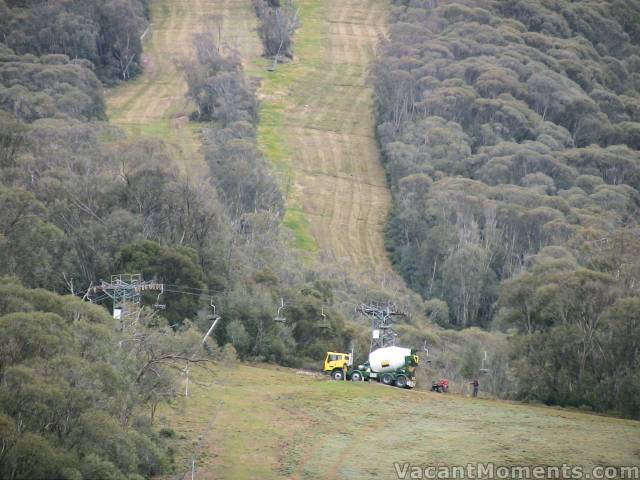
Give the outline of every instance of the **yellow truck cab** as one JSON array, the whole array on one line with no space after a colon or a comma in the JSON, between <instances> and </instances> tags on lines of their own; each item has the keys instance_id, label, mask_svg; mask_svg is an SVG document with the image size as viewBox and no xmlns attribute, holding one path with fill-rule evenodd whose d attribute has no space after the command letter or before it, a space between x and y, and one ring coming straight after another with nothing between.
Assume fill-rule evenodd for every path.
<instances>
[{"instance_id":1,"label":"yellow truck cab","mask_svg":"<svg viewBox=\"0 0 640 480\"><path fill-rule=\"evenodd\" d=\"M351 364L351 358L350 354L337 352L327 352L324 365L324 372L330 372L333 379L338 380L345 380L348 369Z\"/></svg>"}]
</instances>

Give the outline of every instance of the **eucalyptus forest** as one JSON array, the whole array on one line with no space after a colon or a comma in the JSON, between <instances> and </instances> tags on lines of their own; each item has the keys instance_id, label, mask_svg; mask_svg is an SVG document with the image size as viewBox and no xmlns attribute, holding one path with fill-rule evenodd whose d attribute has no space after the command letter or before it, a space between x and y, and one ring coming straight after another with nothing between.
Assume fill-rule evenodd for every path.
<instances>
[{"instance_id":1,"label":"eucalyptus forest","mask_svg":"<svg viewBox=\"0 0 640 480\"><path fill-rule=\"evenodd\" d=\"M353 309L362 302L393 303L407 313L397 323L398 343L419 350L424 359L419 388L430 389L432 378L447 377L461 392L481 374L483 393L495 398L574 408L636 419L640 416L640 1L633 0L393 0L381 2L388 18L360 80L344 76L350 55L309 40L310 34L352 20L321 21L317 0L242 0L254 28L247 34L263 49L261 58L248 58L226 38L213 1L209 28L193 32L183 57L173 59L190 110L170 120L196 132L203 167L189 172L164 135L139 135L111 121L109 98L118 88L155 74L150 62L156 0L0 0L0 478L137 479L182 474L175 430L159 425L160 410L175 407L183 396L183 376L191 364L210 374L223 365L269 365L315 372L327 352L354 351L362 363L370 346L371 326ZM318 105L342 105L314 81L370 89L353 96L353 104L371 102L371 142L380 152L365 161L381 168L389 211L380 211L381 249L390 262L364 269L322 249L313 221L322 214L308 209L298 176L317 173L292 161L296 143L280 132L299 127L286 116L298 99L310 119ZM94 295L100 282L125 271L165 285L162 292L144 292L136 322L127 328L117 320L111 299ZM335 70L322 79L322 67L296 80L296 72L327 49L337 58ZM326 235L344 236L356 215L346 215ZM329 135L342 135L340 121L330 121ZM214 303L223 320L210 330ZM282 107L272 108L273 98L286 98ZM349 204L333 201L332 214ZM348 115L335 106L336 119Z\"/></svg>"},{"instance_id":2,"label":"eucalyptus forest","mask_svg":"<svg viewBox=\"0 0 640 480\"><path fill-rule=\"evenodd\" d=\"M394 263L408 283L426 299L427 308L441 313L437 322L446 327L513 328L522 334L513 337L515 374L518 380L518 395L556 403L620 409L637 416L639 384L638 369L638 244L640 96L640 6L634 2L548 2L544 1L466 2L397 1L392 8L390 35L371 71L376 88L378 133L395 202L388 229L387 242Z\"/></svg>"}]
</instances>

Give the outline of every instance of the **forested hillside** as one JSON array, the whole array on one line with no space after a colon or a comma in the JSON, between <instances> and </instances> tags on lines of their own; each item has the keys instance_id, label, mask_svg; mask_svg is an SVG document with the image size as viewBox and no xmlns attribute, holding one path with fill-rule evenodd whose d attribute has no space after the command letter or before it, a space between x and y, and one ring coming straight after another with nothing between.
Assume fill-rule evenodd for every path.
<instances>
[{"instance_id":1,"label":"forested hillside","mask_svg":"<svg viewBox=\"0 0 640 480\"><path fill-rule=\"evenodd\" d=\"M0 326L4 332L0 351L0 476L7 479L80 479L118 479L151 477L170 470L173 460L169 441L156 431L152 424L158 403L177 397L172 373L179 358L190 358L200 336L193 327L176 333L164 321L145 312L134 331L116 332L116 322L105 309L72 297L62 297L44 290L33 290L18 286L10 279L0 279Z\"/></svg>"},{"instance_id":2,"label":"forested hillside","mask_svg":"<svg viewBox=\"0 0 640 480\"><path fill-rule=\"evenodd\" d=\"M378 133L395 201L386 239L394 262L411 287L427 298L428 311L440 313L437 319L443 326L514 328L522 334L512 339L519 395L549 402L622 410L638 416L640 325L638 315L640 152L640 2L611 1L485 1L393 0L389 41L385 42L372 72L376 90Z\"/></svg>"},{"instance_id":3,"label":"forested hillside","mask_svg":"<svg viewBox=\"0 0 640 480\"><path fill-rule=\"evenodd\" d=\"M0 2L0 318L4 333L0 356L0 475L4 478L134 478L171 472L170 442L160 439L151 421L159 402L173 402L180 394L178 372L197 357L210 362L224 356L294 365L315 364L327 350L347 348L350 339L367 343L365 329L359 330L344 317L365 290L345 277L316 274L293 249L286 230L282 229L283 195L256 143L257 105L254 86L246 79L238 53L217 43L213 30L194 38L193 56L182 63L195 118L204 123L201 143L211 173L188 178L162 139L127 135L107 120L103 85L131 78L139 69L145 5L122 1L95 5L85 2ZM112 274L130 272L170 285L160 299L167 309L157 313L144 310L132 330L118 331L109 311L111 304L103 295L99 308L73 298ZM210 327L211 301L223 317L207 352L201 345L202 334ZM274 320L282 299L286 299L285 324ZM157 300L155 293L142 302L150 308Z\"/></svg>"},{"instance_id":4,"label":"forested hillside","mask_svg":"<svg viewBox=\"0 0 640 480\"><path fill-rule=\"evenodd\" d=\"M355 311L360 302L394 303L409 314L396 321L397 344L420 350L419 385L428 388L434 378L450 378L452 393L462 393L481 372L482 394L574 406L640 418L640 237L637 223L640 197L640 3L555 0L390 0L390 33L370 71L375 93L377 133L394 202L385 238L391 258L414 292L401 283L385 259L381 231L389 200L373 132L371 85L364 82L374 43L386 29L385 0L104 0L0 0L0 478L128 479L157 478L191 473L283 477L374 474L370 461L345 469L351 452L377 437L381 451L424 458L425 435L443 433L433 425L452 414L468 424L434 445L488 462L563 458L578 462L631 462L635 424L618 419L601 419L584 449L549 451L546 437L533 439L547 410L497 402L326 381L308 372L266 365L237 366L235 360L317 370L326 352L355 350L355 362L364 361L371 344L371 324ZM120 320L109 295L95 286L117 274L136 273L163 289L141 292L141 305L126 305ZM592 417L555 412L545 422L545 436L570 427L580 436ZM532 438L516 455L508 448L489 456L486 437L504 434L505 443ZM492 424L486 436L464 439L473 416L484 413ZM397 414L371 421L370 411L383 403ZM345 426L329 444L336 419ZM344 417L325 407L331 397Z\"/></svg>"},{"instance_id":5,"label":"forested hillside","mask_svg":"<svg viewBox=\"0 0 640 480\"><path fill-rule=\"evenodd\" d=\"M340 310L332 309L334 291L340 288L342 300L363 289L346 278L329 282L302 264L302 258L290 249L286 231L280 229L283 211L281 192L256 144L257 102L254 89L246 79L236 51L217 45L212 31L194 38L193 57L180 66L186 77L194 109L193 116L208 123L202 134L204 155L210 166L210 174L195 179L184 176L162 141L146 137L128 137L119 129L105 122L105 102L92 58L72 59L62 54L20 55L1 44L0 83L3 93L0 116L1 155L0 272L29 288L44 288L61 293L83 295L87 288L114 273L133 272L174 286L161 297L167 307L163 314L177 329L188 318L207 330L206 312L213 297L227 320L216 332L220 344L233 343L240 356L301 364L347 342L349 329ZM282 297L287 299L287 326L273 321ZM31 8L13 6L10 16L35 15ZM323 305L329 324L319 329ZM342 308L352 311L353 303Z\"/></svg>"},{"instance_id":6,"label":"forested hillside","mask_svg":"<svg viewBox=\"0 0 640 480\"><path fill-rule=\"evenodd\" d=\"M98 75L104 82L111 83L131 78L141 71L142 49L141 36L148 25L148 0L112 0L105 2L81 0L58 0L42 2L27 0L0 0L0 31L2 35L1 41L19 55L30 54L38 56L50 54L62 54L74 60L84 59L89 61L94 65Z\"/></svg>"}]
</instances>

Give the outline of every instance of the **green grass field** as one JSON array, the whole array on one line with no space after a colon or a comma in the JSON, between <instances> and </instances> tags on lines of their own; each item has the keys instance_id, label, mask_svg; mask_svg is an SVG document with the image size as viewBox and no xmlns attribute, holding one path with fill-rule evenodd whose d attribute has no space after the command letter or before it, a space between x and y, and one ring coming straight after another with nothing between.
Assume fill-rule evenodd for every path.
<instances>
[{"instance_id":1,"label":"green grass field","mask_svg":"<svg viewBox=\"0 0 640 480\"><path fill-rule=\"evenodd\" d=\"M196 373L190 396L160 410L155 424L173 429L177 478L190 471L192 458L196 458L196 479L339 479L396 478L394 463L456 465L491 461L499 465L636 465L640 463L640 423L568 410L398 389L374 384L329 381L321 376L278 367L240 365ZM310 252L326 250L344 265L363 266L373 265L391 271L382 240L383 224L390 201L373 133L371 88L366 83L366 70L378 38L384 31L386 0L299 0L302 25L295 38L295 59L267 73L269 61L261 57L249 0L158 0L152 4L153 34L146 42L146 72L138 79L111 91L108 97L110 119L132 135L164 138L188 175L206 171L200 148L199 125L186 122L192 108L184 97L186 87L173 60L189 54L191 34L206 27L206 15L212 11L225 13L225 38L235 38L250 75L260 77L261 118L257 140L282 179L289 203L284 222L294 233L297 247Z\"/></svg>"},{"instance_id":2,"label":"green grass field","mask_svg":"<svg viewBox=\"0 0 640 480\"><path fill-rule=\"evenodd\" d=\"M158 425L174 428L178 436L177 475L190 470L192 454L196 453L196 478L263 479L337 479L396 478L394 462L422 465L462 465L479 462L492 462L498 465L571 465L589 467L596 465L639 465L640 458L640 423L568 410L412 390L403 390L374 383L333 382L323 377L286 368L240 365L234 368L216 367L214 375L202 371L198 375L201 385L192 387L192 395L174 407L164 407Z\"/></svg>"},{"instance_id":3,"label":"green grass field","mask_svg":"<svg viewBox=\"0 0 640 480\"><path fill-rule=\"evenodd\" d=\"M149 137L163 140L170 154L185 175L199 177L207 173L208 169L201 151L201 131L207 124L189 121L189 116L196 107L186 98L187 86L179 62L193 56L192 38L194 34L213 28L212 14L218 14L222 20L221 27L226 43L239 51L243 59L253 58L259 55L261 45L254 32L256 21L250 1L200 0L155 0L150 3L151 15L151 26L144 42L144 53L142 61L144 72L135 79L110 89L107 94L108 117L112 123L119 126L131 137Z\"/></svg>"},{"instance_id":4,"label":"green grass field","mask_svg":"<svg viewBox=\"0 0 640 480\"><path fill-rule=\"evenodd\" d=\"M294 169L287 125L287 115L293 106L298 106L303 100L292 96L296 82L308 76L319 67L319 57L322 51L321 38L321 23L317 13L321 3L315 1L303 1L300 5L299 14L303 28L298 31L296 37L296 61L279 64L275 71L268 71L274 61L262 57L254 58L247 68L247 74L260 79L260 122L258 128L258 144L281 179L281 184L288 201L284 224L292 231L296 248L311 252L317 251L318 247L316 240L309 231L309 221L293 194Z\"/></svg>"},{"instance_id":5,"label":"green grass field","mask_svg":"<svg viewBox=\"0 0 640 480\"><path fill-rule=\"evenodd\" d=\"M298 0L300 25L294 36L294 58L277 66L276 71L269 71L273 63L272 59L254 58L247 66L248 75L260 79L259 97L261 103L258 143L281 180L287 199L287 210L284 223L293 232L295 247L308 252L322 252L326 258L333 257L346 267L389 271L390 267L384 247L382 233L390 199L374 136L372 89L367 82L367 69L373 57L376 44L385 30L387 1L381 0Z\"/></svg>"}]
</instances>

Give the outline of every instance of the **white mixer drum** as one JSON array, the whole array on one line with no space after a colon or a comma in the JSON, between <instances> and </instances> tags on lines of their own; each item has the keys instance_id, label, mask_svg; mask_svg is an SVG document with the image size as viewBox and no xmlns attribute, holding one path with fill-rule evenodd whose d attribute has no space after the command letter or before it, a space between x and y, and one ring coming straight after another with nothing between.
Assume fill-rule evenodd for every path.
<instances>
[{"instance_id":1,"label":"white mixer drum","mask_svg":"<svg viewBox=\"0 0 640 480\"><path fill-rule=\"evenodd\" d=\"M377 349L369 354L369 363L372 371L378 373L391 372L403 368L405 365L405 357L411 356L411 349L394 346Z\"/></svg>"}]
</instances>

